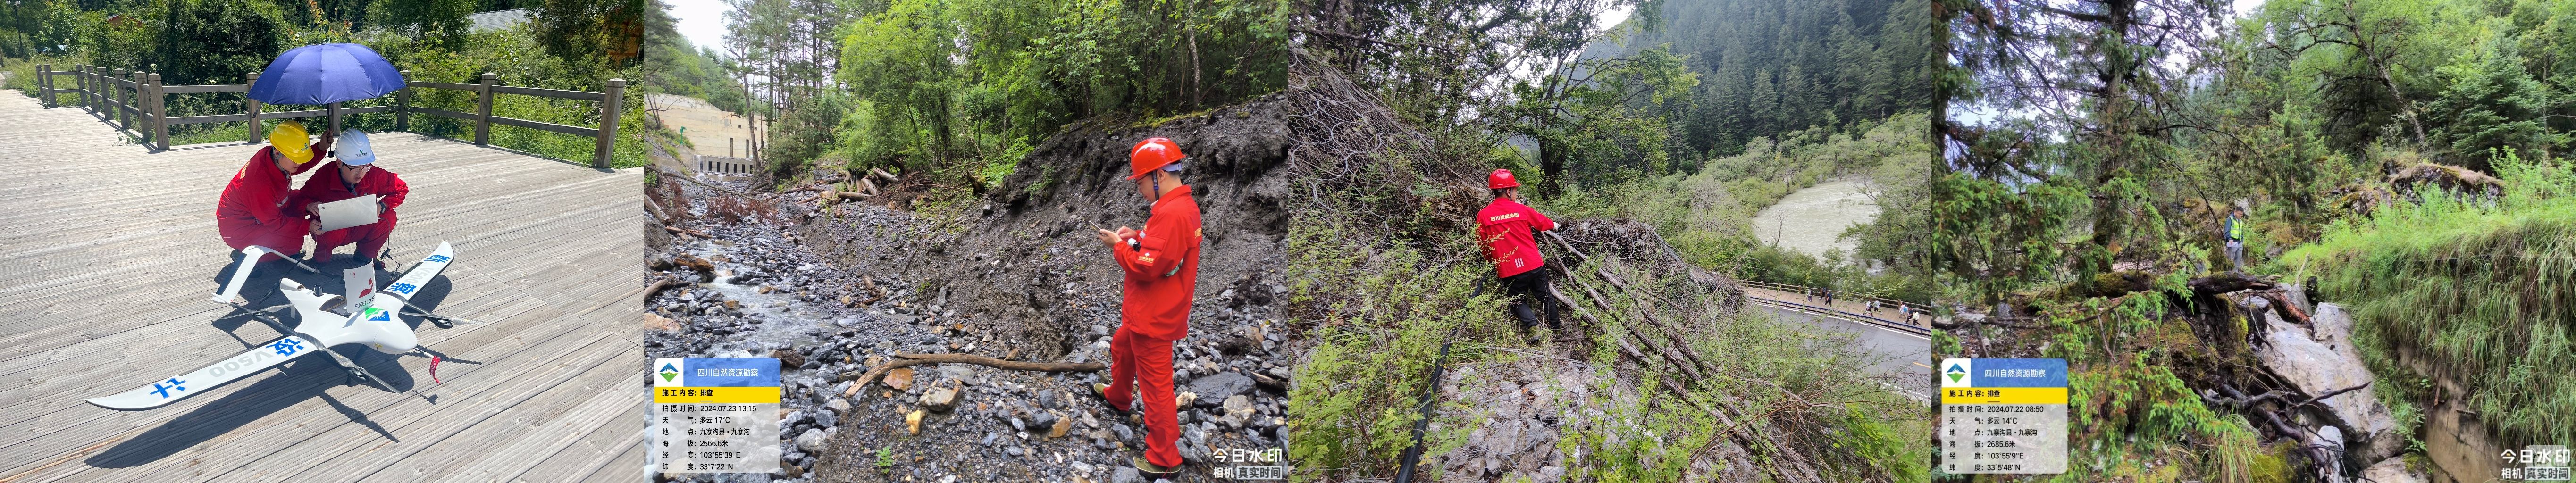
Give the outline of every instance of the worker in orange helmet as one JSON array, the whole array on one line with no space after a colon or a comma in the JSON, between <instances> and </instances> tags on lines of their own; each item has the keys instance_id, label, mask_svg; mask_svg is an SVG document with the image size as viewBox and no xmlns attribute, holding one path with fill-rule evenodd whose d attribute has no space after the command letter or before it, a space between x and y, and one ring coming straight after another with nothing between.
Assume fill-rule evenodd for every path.
<instances>
[{"instance_id":1,"label":"worker in orange helmet","mask_svg":"<svg viewBox=\"0 0 2576 483\"><path fill-rule=\"evenodd\" d=\"M1535 231L1555 230L1558 226L1556 222L1519 201L1519 183L1508 169L1496 169L1488 175L1488 187L1495 199L1477 213L1479 244L1487 258L1495 262L1497 277L1504 281L1505 290L1513 296L1509 308L1525 327L1535 327L1539 320L1528 305L1533 301L1537 303L1550 329L1561 329L1557 309L1550 299L1543 268L1545 262L1535 243Z\"/></svg>"},{"instance_id":2,"label":"worker in orange helmet","mask_svg":"<svg viewBox=\"0 0 2576 483\"><path fill-rule=\"evenodd\" d=\"M1177 446L1178 429L1172 365L1172 342L1186 336L1202 238L1201 213L1188 187L1176 175L1187 156L1168 138L1155 137L1138 142L1130 151L1131 176L1140 195L1155 201L1143 232L1125 227L1097 230L1098 239L1110 248L1115 262L1124 272L1121 324L1111 339L1111 383L1093 385L1096 392L1111 408L1122 414L1133 414L1130 395L1131 387L1139 392L1144 406L1141 416L1147 430L1145 455L1133 463L1149 479L1171 477L1185 461Z\"/></svg>"},{"instance_id":3,"label":"worker in orange helmet","mask_svg":"<svg viewBox=\"0 0 2576 483\"><path fill-rule=\"evenodd\" d=\"M270 145L259 149L235 175L220 195L216 213L218 233L226 245L237 251L256 244L282 253L299 253L311 231L304 204L297 202L296 192L291 189L293 176L316 166L312 162L330 149L333 137L327 133L318 141L308 143L308 133L299 121L285 120L272 129L269 136ZM282 256L273 254L242 262L252 264Z\"/></svg>"}]
</instances>

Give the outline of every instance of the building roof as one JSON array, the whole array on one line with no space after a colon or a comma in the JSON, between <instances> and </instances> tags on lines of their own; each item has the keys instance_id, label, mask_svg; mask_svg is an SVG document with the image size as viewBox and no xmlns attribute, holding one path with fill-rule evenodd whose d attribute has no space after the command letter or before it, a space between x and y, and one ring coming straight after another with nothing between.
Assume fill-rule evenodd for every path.
<instances>
[{"instance_id":1,"label":"building roof","mask_svg":"<svg viewBox=\"0 0 2576 483\"><path fill-rule=\"evenodd\" d=\"M473 32L479 33L507 29L528 21L530 13L528 9L510 9L470 14L469 18L473 24Z\"/></svg>"}]
</instances>

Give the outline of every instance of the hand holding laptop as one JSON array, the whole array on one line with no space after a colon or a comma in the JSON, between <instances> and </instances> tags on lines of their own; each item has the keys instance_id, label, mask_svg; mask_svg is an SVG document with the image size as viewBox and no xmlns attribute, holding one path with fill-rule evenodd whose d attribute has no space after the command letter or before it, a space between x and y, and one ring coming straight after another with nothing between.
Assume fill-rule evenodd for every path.
<instances>
[{"instance_id":1,"label":"hand holding laptop","mask_svg":"<svg viewBox=\"0 0 2576 483\"><path fill-rule=\"evenodd\" d=\"M318 225L322 232L375 223L381 211L381 195L367 195L319 204L316 211L320 221Z\"/></svg>"}]
</instances>

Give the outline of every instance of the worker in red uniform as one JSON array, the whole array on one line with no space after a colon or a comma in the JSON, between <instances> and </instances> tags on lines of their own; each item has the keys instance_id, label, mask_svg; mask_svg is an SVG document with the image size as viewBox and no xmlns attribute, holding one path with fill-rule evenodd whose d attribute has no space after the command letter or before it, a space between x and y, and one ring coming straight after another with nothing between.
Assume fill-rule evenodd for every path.
<instances>
[{"instance_id":1,"label":"worker in red uniform","mask_svg":"<svg viewBox=\"0 0 2576 483\"><path fill-rule=\"evenodd\" d=\"M308 145L308 132L298 121L288 120L273 128L269 136L271 145L256 152L231 180L220 196L217 212L219 235L235 251L254 245L266 247L281 253L296 253L302 250L304 239L310 232L304 204L295 201L292 189L292 176L310 169L319 152L327 151L332 143L330 136ZM275 259L276 254L249 263Z\"/></svg>"},{"instance_id":2,"label":"worker in red uniform","mask_svg":"<svg viewBox=\"0 0 2576 483\"><path fill-rule=\"evenodd\" d=\"M396 209L407 197L409 187L395 173L374 165L376 159L364 132L346 129L339 137L335 161L325 164L320 174L310 178L298 192L299 200L307 203L305 210L317 217L313 236L316 246L313 261L327 264L332 258L334 249L342 245L357 244L356 255L373 260L376 268L385 269L384 260L378 256L396 224ZM328 231L319 231L319 204L333 202L363 196L377 197L377 222Z\"/></svg>"},{"instance_id":3,"label":"worker in red uniform","mask_svg":"<svg viewBox=\"0 0 2576 483\"><path fill-rule=\"evenodd\" d=\"M1557 309L1546 289L1545 262L1535 243L1536 231L1555 230L1558 225L1553 220L1521 203L1517 181L1508 169L1498 169L1489 174L1488 185L1495 199L1477 213L1478 237L1483 253L1497 265L1497 277L1503 280L1506 289L1513 297L1509 308L1525 327L1535 327L1539 321L1528 304L1535 300L1550 329L1561 329Z\"/></svg>"},{"instance_id":4,"label":"worker in red uniform","mask_svg":"<svg viewBox=\"0 0 2576 483\"><path fill-rule=\"evenodd\" d=\"M1155 201L1143 232L1123 226L1114 231L1097 229L1099 240L1111 249L1115 261L1124 273L1121 324L1111 340L1111 383L1093 385L1111 408L1123 414L1132 412L1129 394L1131 383L1138 387L1143 404L1142 418L1147 431L1145 455L1133 462L1149 479L1172 475L1185 462L1177 446L1178 430L1172 371L1172 342L1187 335L1201 241L1201 212L1188 188L1176 175L1185 156L1171 139L1156 137L1139 142L1131 150L1131 169L1139 194Z\"/></svg>"}]
</instances>

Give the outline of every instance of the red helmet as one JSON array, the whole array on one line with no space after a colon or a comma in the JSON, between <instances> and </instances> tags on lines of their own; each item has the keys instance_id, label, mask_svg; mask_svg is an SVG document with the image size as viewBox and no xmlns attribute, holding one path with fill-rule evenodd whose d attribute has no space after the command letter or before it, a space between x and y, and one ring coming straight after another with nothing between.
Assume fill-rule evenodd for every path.
<instances>
[{"instance_id":1,"label":"red helmet","mask_svg":"<svg viewBox=\"0 0 2576 483\"><path fill-rule=\"evenodd\" d=\"M1138 179L1153 171L1182 160L1187 157L1174 142L1167 138L1155 137L1138 142L1130 151L1132 174L1125 179Z\"/></svg>"},{"instance_id":2,"label":"red helmet","mask_svg":"<svg viewBox=\"0 0 2576 483\"><path fill-rule=\"evenodd\" d=\"M1520 186L1511 172L1507 169L1495 169L1488 177L1488 185L1490 189L1514 188Z\"/></svg>"}]
</instances>

